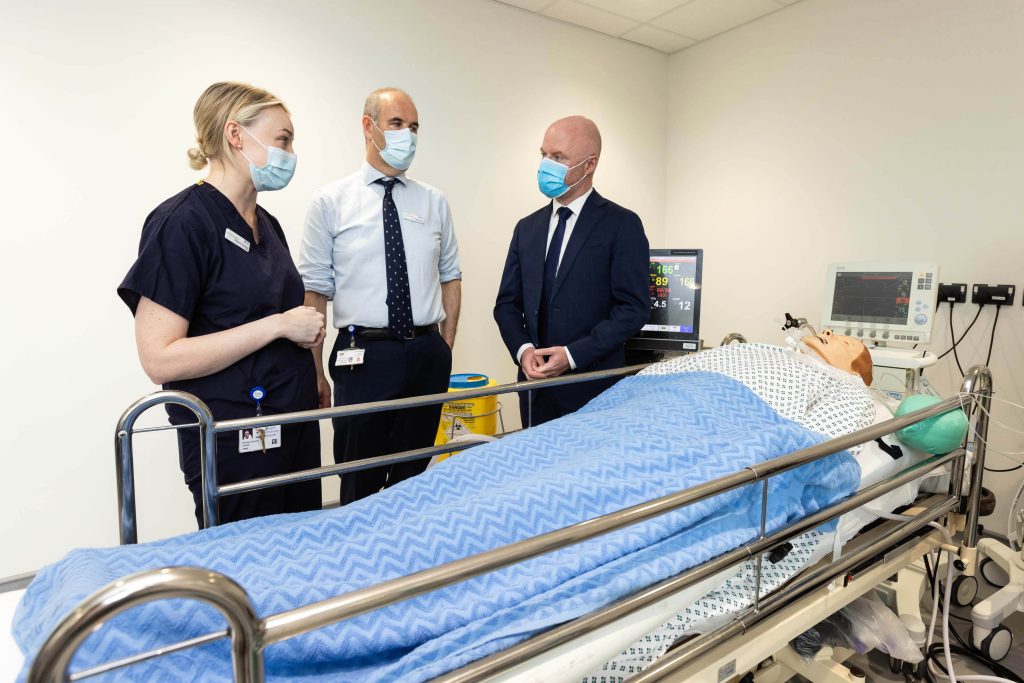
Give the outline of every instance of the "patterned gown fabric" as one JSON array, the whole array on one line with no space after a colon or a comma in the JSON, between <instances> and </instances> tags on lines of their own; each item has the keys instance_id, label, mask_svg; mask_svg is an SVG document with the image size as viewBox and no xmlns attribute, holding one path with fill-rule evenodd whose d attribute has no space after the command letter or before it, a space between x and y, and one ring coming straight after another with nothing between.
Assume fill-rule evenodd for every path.
<instances>
[{"instance_id":1,"label":"patterned gown fabric","mask_svg":"<svg viewBox=\"0 0 1024 683\"><path fill-rule=\"evenodd\" d=\"M611 660L582 679L582 683L623 683L629 678L643 671L660 657L681 637L709 632L728 623L741 611L753 607L757 583L755 563L747 560L740 566L740 570L718 587L699 598L667 622L644 636ZM763 598L782 586L817 556L825 534L815 530L792 539L793 549L775 565L763 559L760 594Z\"/></svg>"},{"instance_id":2,"label":"patterned gown fabric","mask_svg":"<svg viewBox=\"0 0 1024 683\"><path fill-rule=\"evenodd\" d=\"M201 566L231 576L246 589L260 615L266 616L574 524L701 483L820 441L822 437L784 418L743 385L716 372L628 377L575 414L470 450L392 488L340 509L248 520L153 543L116 548L78 550L43 570L30 586L16 615L15 636L29 660L58 621L87 595L114 580L139 570L175 565ZM725 493L652 520L270 646L266 652L267 672L274 680L331 681L417 681L429 679L595 609L756 537L760 518L760 485ZM180 600L149 604L121 615L91 636L74 661L72 671L222 628L223 620L203 606ZM844 452L769 480L768 526L770 531L851 493L860 481L859 466ZM170 681L227 679L231 670L225 642L144 662L119 673L124 680Z\"/></svg>"},{"instance_id":3,"label":"patterned gown fabric","mask_svg":"<svg viewBox=\"0 0 1024 683\"><path fill-rule=\"evenodd\" d=\"M650 366L642 371L641 375L667 375L694 372L716 372L741 382L782 416L832 439L870 426L875 419L876 409L871 394L858 377L840 371L781 347L763 344L741 344L717 348L700 353L683 356Z\"/></svg>"}]
</instances>

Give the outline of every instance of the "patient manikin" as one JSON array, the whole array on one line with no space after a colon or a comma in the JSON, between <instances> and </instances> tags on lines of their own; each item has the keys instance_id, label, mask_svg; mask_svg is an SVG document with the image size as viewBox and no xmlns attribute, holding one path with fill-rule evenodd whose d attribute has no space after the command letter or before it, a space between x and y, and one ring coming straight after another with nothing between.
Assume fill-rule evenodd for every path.
<instances>
[{"instance_id":1,"label":"patient manikin","mask_svg":"<svg viewBox=\"0 0 1024 683\"><path fill-rule=\"evenodd\" d=\"M849 336L837 335L827 328L821 334L804 336L798 344L790 339L791 345L798 352L824 362L830 366L849 374L859 376L869 388L873 380L872 371L872 359L866 346L860 341Z\"/></svg>"}]
</instances>

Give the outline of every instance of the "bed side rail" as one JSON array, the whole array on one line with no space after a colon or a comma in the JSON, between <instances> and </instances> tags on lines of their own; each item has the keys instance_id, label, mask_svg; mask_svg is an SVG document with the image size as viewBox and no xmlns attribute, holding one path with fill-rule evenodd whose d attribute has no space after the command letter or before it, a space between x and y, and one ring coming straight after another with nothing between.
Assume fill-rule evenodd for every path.
<instances>
[{"instance_id":1,"label":"bed side rail","mask_svg":"<svg viewBox=\"0 0 1024 683\"><path fill-rule=\"evenodd\" d=\"M234 680L262 683L264 674L260 621L245 591L238 584L222 574L194 567L170 567L137 573L108 585L85 600L54 631L37 654L27 680L31 683L53 683L87 678L160 655L213 641L223 637L230 637ZM161 599L172 598L199 600L218 609L227 620L228 629L149 653L138 655L71 676L67 670L76 651L89 634L113 617L135 606Z\"/></svg>"},{"instance_id":2,"label":"bed side rail","mask_svg":"<svg viewBox=\"0 0 1024 683\"><path fill-rule=\"evenodd\" d=\"M767 493L767 478L815 460L877 438L952 409L964 408L991 393L992 383L988 369L978 365L970 371L964 387L976 393L958 395L923 409L673 494L519 542L271 616L259 621L252 617L242 628L261 637L238 640L239 657L253 662L254 650L262 651L268 645L399 602L482 574L634 524L738 487L760 481ZM752 542L581 619L589 629L640 608L672 592L681 590L725 567L753 556L759 561L761 552L948 463L953 463L954 478L949 496L931 511L937 517L959 506L960 492L957 470L961 470L966 451L961 449L942 456L935 456L771 535L766 534L763 510L760 536ZM122 603L133 600L136 590L144 590L150 575L170 570L151 570L118 582L120 600L111 601L105 587L74 610L48 639L42 652L62 654L56 668L39 655L33 664L30 681L64 680L74 650L103 618L96 603L108 605L107 609L125 609ZM473 669L471 675L453 671L444 680L470 680L506 669L514 664L578 635L579 620L548 631L508 650L469 666L487 666L487 671ZM984 410L975 412L974 431L977 445L983 444L987 427ZM153 651L103 666L103 672L125 666L160 653ZM968 503L968 526L977 523L976 501ZM976 453L974 467L983 470L984 448ZM222 632L195 639L204 643L228 634ZM243 671L235 680L261 680L257 674L246 676ZM915 530L928 522L908 522L905 528ZM58 678L35 677L37 670ZM183 649L199 642L190 642L171 647ZM972 500L980 495L980 486L971 491ZM173 593L178 597L189 597L186 591ZM755 601L755 614L761 606Z\"/></svg>"},{"instance_id":3,"label":"bed side rail","mask_svg":"<svg viewBox=\"0 0 1024 683\"><path fill-rule=\"evenodd\" d=\"M117 482L119 538L121 545L136 543L138 538L135 494L133 434L199 427L200 459L204 528L219 525L218 501L220 497L420 459L464 449L487 442L483 439L461 440L456 444L419 449L218 486L216 460L217 434L244 429L315 421L424 406L442 404L452 399L452 394L446 392L399 399L231 420L215 421L209 408L193 394L177 391L159 391L142 398L131 405L119 419L115 433L115 458ZM574 374L540 380L520 381L486 388L461 390L458 395L460 400L525 391L531 407L533 390L633 375L648 366L639 365ZM179 405L191 411L197 417L197 422L135 429L135 424L139 417L151 408L166 404Z\"/></svg>"}]
</instances>

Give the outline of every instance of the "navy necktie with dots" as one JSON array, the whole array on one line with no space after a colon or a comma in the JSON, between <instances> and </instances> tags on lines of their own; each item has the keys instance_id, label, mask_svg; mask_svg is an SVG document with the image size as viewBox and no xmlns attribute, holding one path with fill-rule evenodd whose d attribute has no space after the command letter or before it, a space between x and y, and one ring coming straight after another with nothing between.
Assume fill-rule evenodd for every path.
<instances>
[{"instance_id":1,"label":"navy necktie with dots","mask_svg":"<svg viewBox=\"0 0 1024 683\"><path fill-rule=\"evenodd\" d=\"M409 280L405 249L398 212L392 194L397 179L393 178L387 179L381 178L374 182L384 185L383 210L383 218L387 287L388 326L394 335L403 339L412 339L414 331Z\"/></svg>"}]
</instances>

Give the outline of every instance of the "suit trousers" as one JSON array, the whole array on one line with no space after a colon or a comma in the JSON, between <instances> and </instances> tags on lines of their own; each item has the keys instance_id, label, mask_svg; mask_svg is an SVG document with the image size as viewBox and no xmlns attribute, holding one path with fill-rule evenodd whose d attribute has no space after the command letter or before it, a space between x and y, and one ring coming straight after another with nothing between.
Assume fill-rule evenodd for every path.
<instances>
[{"instance_id":1,"label":"suit trousers","mask_svg":"<svg viewBox=\"0 0 1024 683\"><path fill-rule=\"evenodd\" d=\"M413 340L381 340L356 337L356 346L365 349L364 363L353 366L334 366L337 350L349 347L350 337L346 331L340 331L328 361L334 385L334 404L339 406L445 392L448 387L452 356L451 350L439 333L416 336ZM334 457L336 463L346 462L433 446L442 405L415 408L334 419ZM341 505L349 504L423 472L430 459L423 459L388 466L348 473L341 476Z\"/></svg>"}]
</instances>

